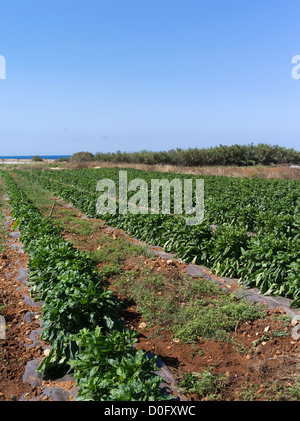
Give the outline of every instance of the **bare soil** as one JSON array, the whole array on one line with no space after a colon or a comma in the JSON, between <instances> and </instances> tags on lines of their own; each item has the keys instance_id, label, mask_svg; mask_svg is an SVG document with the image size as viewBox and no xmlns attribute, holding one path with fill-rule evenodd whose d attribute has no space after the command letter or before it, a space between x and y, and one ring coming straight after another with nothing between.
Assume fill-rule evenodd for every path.
<instances>
[{"instance_id":1,"label":"bare soil","mask_svg":"<svg viewBox=\"0 0 300 421\"><path fill-rule=\"evenodd\" d=\"M23 298L20 291L17 291L17 288L25 289L23 282L16 280L19 266L26 267L27 261L26 255L19 255L16 250L12 251L8 249L0 257L0 292L1 306L6 305L1 311L1 315L5 318L6 328L6 332L5 339L0 340L0 400L18 400L23 393L31 391L30 383L23 383L23 377L25 366L27 362L42 355L42 349L40 346L33 348L29 347L30 344L29 335L31 331L40 328L39 322L34 322L29 325L23 321L24 314L29 311L36 312L37 308L23 303Z\"/></svg>"}]
</instances>

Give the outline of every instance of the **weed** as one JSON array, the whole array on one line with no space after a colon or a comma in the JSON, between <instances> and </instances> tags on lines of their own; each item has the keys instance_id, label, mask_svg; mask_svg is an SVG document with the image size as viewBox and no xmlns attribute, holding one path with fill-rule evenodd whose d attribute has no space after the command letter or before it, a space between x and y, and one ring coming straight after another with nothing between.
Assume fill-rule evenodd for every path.
<instances>
[{"instance_id":1,"label":"weed","mask_svg":"<svg viewBox=\"0 0 300 421\"><path fill-rule=\"evenodd\" d=\"M184 373L184 378L179 384L180 388L185 392L195 394L200 398L206 398L209 400L215 400L220 399L220 391L222 387L225 383L225 379L223 375L213 375L210 370L203 370L203 373Z\"/></svg>"},{"instance_id":2,"label":"weed","mask_svg":"<svg viewBox=\"0 0 300 421\"><path fill-rule=\"evenodd\" d=\"M250 383L251 384L246 383L248 384L243 385L241 389L242 389L238 396L239 396L240 399L244 401L256 401L257 399L257 394L258 386Z\"/></svg>"}]
</instances>

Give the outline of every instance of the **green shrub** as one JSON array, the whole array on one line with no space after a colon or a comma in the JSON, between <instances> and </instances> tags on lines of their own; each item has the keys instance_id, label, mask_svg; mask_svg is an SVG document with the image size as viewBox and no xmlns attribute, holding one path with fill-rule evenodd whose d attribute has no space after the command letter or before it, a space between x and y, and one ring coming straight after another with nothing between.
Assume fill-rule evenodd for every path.
<instances>
[{"instance_id":1,"label":"green shrub","mask_svg":"<svg viewBox=\"0 0 300 421\"><path fill-rule=\"evenodd\" d=\"M81 151L73 154L70 159L70 162L83 162L92 161L96 158L95 157L92 153L88 152Z\"/></svg>"},{"instance_id":2,"label":"green shrub","mask_svg":"<svg viewBox=\"0 0 300 421\"><path fill-rule=\"evenodd\" d=\"M44 160L39 156L33 156L32 159L33 162L43 162Z\"/></svg>"},{"instance_id":3,"label":"green shrub","mask_svg":"<svg viewBox=\"0 0 300 421\"><path fill-rule=\"evenodd\" d=\"M115 153L102 153L98 152L94 155L98 161L102 161L120 163L162 164L189 166L209 166L213 165L230 166L276 165L281 164L300 164L300 152L293 149L290 149L276 145L270 145L260 143L256 145L243 145L235 144L230 146L224 145L208 148L191 148L184 150L180 148L174 149L167 151L152 152L143 150L138 152L124 152L118 151Z\"/></svg>"}]
</instances>

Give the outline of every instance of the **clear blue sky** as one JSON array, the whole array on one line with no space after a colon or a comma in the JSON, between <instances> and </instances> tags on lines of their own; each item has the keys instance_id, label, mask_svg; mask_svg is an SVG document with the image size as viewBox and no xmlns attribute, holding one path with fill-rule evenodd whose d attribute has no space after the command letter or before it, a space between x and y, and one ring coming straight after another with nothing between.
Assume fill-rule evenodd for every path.
<instances>
[{"instance_id":1,"label":"clear blue sky","mask_svg":"<svg viewBox=\"0 0 300 421\"><path fill-rule=\"evenodd\" d=\"M167 150L172 148L207 147L223 144L262 142L300 149L300 79L296 80L291 77L292 57L300 54L300 4L299 0L68 0L12 0L0 2L0 55L5 57L7 65L7 79L0 81L0 155L43 154L70 154L83 150L92 152L107 151Z\"/></svg>"}]
</instances>

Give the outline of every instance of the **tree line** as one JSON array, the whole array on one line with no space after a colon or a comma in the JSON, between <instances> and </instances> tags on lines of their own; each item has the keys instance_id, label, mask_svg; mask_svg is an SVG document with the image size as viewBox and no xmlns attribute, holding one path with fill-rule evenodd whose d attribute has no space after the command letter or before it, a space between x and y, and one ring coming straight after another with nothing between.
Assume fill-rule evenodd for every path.
<instances>
[{"instance_id":1,"label":"tree line","mask_svg":"<svg viewBox=\"0 0 300 421\"><path fill-rule=\"evenodd\" d=\"M261 143L256 145L242 145L236 144L229 146L223 145L207 148L195 148L183 149L179 148L166 151L155 152L144 150L137 152L122 152L120 151L108 153L98 152L95 154L88 152L78 152L72 155L70 159L71 162L90 161L95 161L119 163L158 164L164 164L182 166L243 166L266 165L274 165L291 164L300 165L300 152L292 148L287 148L276 145L275 146Z\"/></svg>"}]
</instances>

